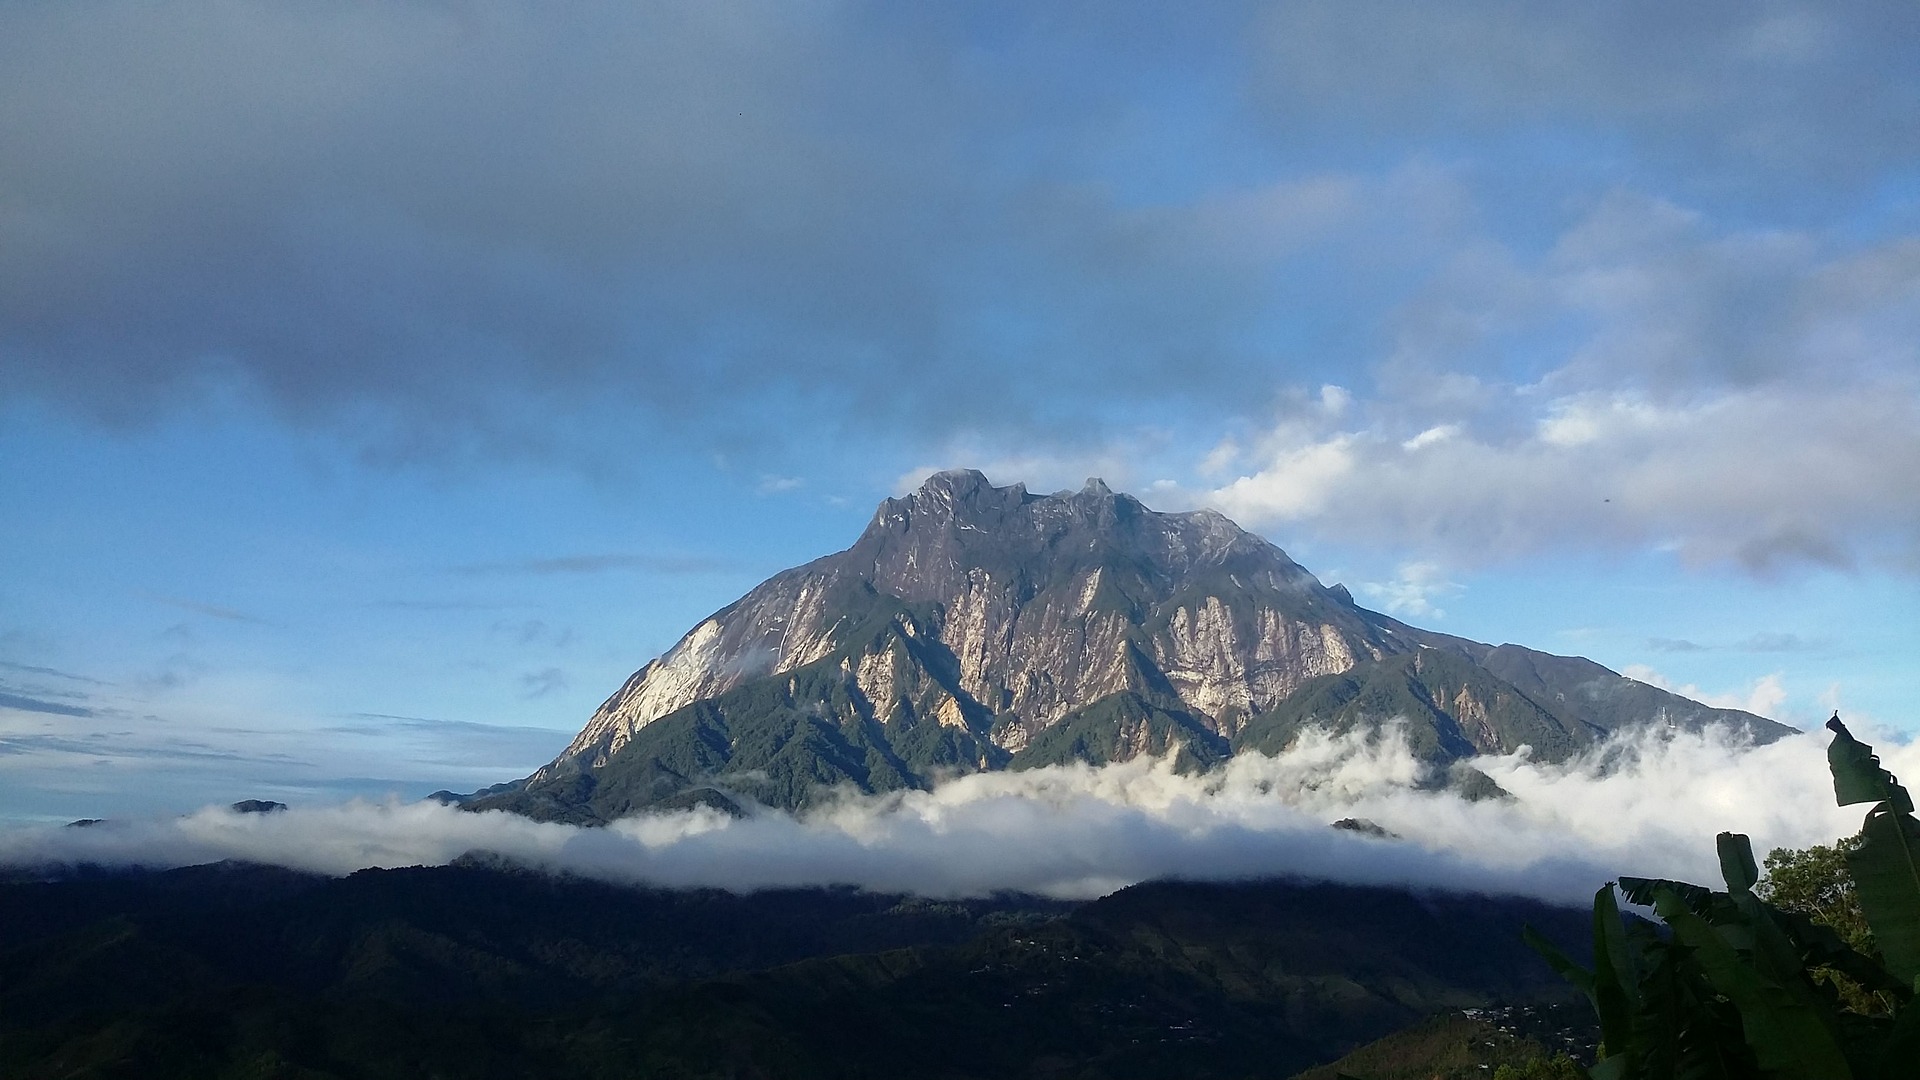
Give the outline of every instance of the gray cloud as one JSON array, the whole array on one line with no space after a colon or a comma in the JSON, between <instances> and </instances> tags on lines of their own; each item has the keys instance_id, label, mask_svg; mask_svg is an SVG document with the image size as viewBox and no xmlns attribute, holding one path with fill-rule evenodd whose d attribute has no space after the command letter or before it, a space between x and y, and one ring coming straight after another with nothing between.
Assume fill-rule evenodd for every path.
<instances>
[{"instance_id":1,"label":"gray cloud","mask_svg":"<svg viewBox=\"0 0 1920 1080\"><path fill-rule=\"evenodd\" d=\"M1859 250L1777 231L1726 232L1668 204L1621 196L1596 205L1532 261L1504 248L1485 249L1439 276L1400 312L1395 351L1367 397L1336 389L1285 401L1276 420L1240 431L1212 455L1219 481L1202 498L1251 523L1304 529L1352 543L1394 542L1407 552L1467 564L1557 548L1668 547L1694 562L1728 562L1762 576L1804 565L1911 569L1920 544L1920 501L1911 482L1920 458L1920 248L1904 238ZM1528 356L1518 369L1498 378L1499 354Z\"/></svg>"},{"instance_id":2,"label":"gray cloud","mask_svg":"<svg viewBox=\"0 0 1920 1080\"><path fill-rule=\"evenodd\" d=\"M567 628L556 630L542 620L535 619L516 622L502 620L494 623L490 628L490 633L502 635L521 646L543 644L556 648L564 648L573 642L573 631Z\"/></svg>"},{"instance_id":3,"label":"gray cloud","mask_svg":"<svg viewBox=\"0 0 1920 1080\"><path fill-rule=\"evenodd\" d=\"M1920 251L1897 179L1920 145L1910 114L1916 78L1900 47L1920 22L1909 4L1629 6L1518 11L1508 4L1316 3L1158 13L1143 6L1033 18L1016 9L961 19L931 8L852 4L821 11L742 0L683 9L596 3L555 19L512 4L479 10L394 5L302 11L233 3L11 7L0 14L0 142L35 149L0 160L0 395L47 397L109 423L137 422L203 394L237 393L391 460L511 452L631 458L634 442L745 450L737 474L784 488L798 465L790 445L882 441L904 460L1177 480L1161 494L1343 541L1420 543L1401 557L1470 563L1553 548L1673 546L1686 557L1769 575L1803 565L1920 569L1920 511L1912 492L1920 351ZM716 573L740 568L698 556L590 552L461 566L458 574ZM1207 469L1168 461L1217 431L1226 437ZM1314 391L1341 384L1352 409L1330 421ZM215 618L245 617L215 605L163 600Z\"/></svg>"},{"instance_id":4,"label":"gray cloud","mask_svg":"<svg viewBox=\"0 0 1920 1080\"><path fill-rule=\"evenodd\" d=\"M584 575L620 571L630 571L666 575L694 575L726 572L741 569L734 560L707 556L640 554L629 553L601 553L527 559L513 561L467 564L453 568L455 573L472 576L528 575Z\"/></svg>"},{"instance_id":5,"label":"gray cloud","mask_svg":"<svg viewBox=\"0 0 1920 1080\"><path fill-rule=\"evenodd\" d=\"M1711 647L1684 639L1652 638L1647 640L1647 647L1653 651L1667 653L1693 653L1710 651Z\"/></svg>"},{"instance_id":6,"label":"gray cloud","mask_svg":"<svg viewBox=\"0 0 1920 1080\"><path fill-rule=\"evenodd\" d=\"M9 11L0 60L13 73L0 136L37 153L10 156L2 172L13 211L0 221L0 348L16 389L54 395L107 419L131 419L208 381L236 377L288 415L338 425L402 454L489 441L547 442L554 413L650 412L656 424L723 422L707 405L819 395L888 407L928 405L921 422L995 397L958 364L1085 388L1098 381L1075 365L1018 369L1007 330L1049 310L1045 334L1164 382L1165 359L1129 343L1145 332L1161 347L1190 332L1210 296L1245 295L1223 276L1172 291L1152 260L1178 254L1180 225L1127 216L1081 178L979 168L1002 130L1049 138L1055 128L1107 122L1065 96L1034 101L1028 72L970 73L930 27L855 6L821 14L750 2L683 9L592 4L558 20L512 6L478 11L401 7L299 13L216 2L160 14L136 5Z\"/></svg>"},{"instance_id":7,"label":"gray cloud","mask_svg":"<svg viewBox=\"0 0 1920 1080\"><path fill-rule=\"evenodd\" d=\"M566 690L569 684L568 677L562 669L555 667L550 667L537 671L523 674L520 679L523 690L522 696L528 698L538 698Z\"/></svg>"},{"instance_id":8,"label":"gray cloud","mask_svg":"<svg viewBox=\"0 0 1920 1080\"><path fill-rule=\"evenodd\" d=\"M94 712L91 708L84 706L44 700L20 694L11 693L0 690L0 708L8 708L25 711L80 718L93 716Z\"/></svg>"},{"instance_id":9,"label":"gray cloud","mask_svg":"<svg viewBox=\"0 0 1920 1080\"><path fill-rule=\"evenodd\" d=\"M224 621L264 624L264 620L233 608L191 600L143 592L142 597L152 602ZM190 636L190 631L183 626L177 628L179 632L176 636L184 638Z\"/></svg>"},{"instance_id":10,"label":"gray cloud","mask_svg":"<svg viewBox=\"0 0 1920 1080\"><path fill-rule=\"evenodd\" d=\"M1908 385L1919 361L1920 242L1903 233L1871 241L1771 228L1731 229L1700 211L1634 192L1616 190L1585 205L1543 251L1532 253L1483 237L1460 236L1451 256L1384 320L1390 337L1378 384L1410 413L1444 413L1457 422L1465 410L1482 410L1493 420L1513 410L1500 390L1517 386L1540 398L1622 390L1676 403L1707 394L1779 385L1826 389L1868 381Z\"/></svg>"},{"instance_id":11,"label":"gray cloud","mask_svg":"<svg viewBox=\"0 0 1920 1080\"><path fill-rule=\"evenodd\" d=\"M1636 2L1580 7L1522 7L1490 0L1434 5L1409 0L1274 5L1262 14L1258 39L1266 62L1257 66L1257 96L1276 122L1295 129L1340 119L1376 132L1434 133L1456 140L1466 133L1527 131L1578 139L1580 131L1603 132L1647 156L1668 159L1719 184L1737 186L1757 175L1792 173L1825 185L1913 159L1920 137L1909 122L1914 78L1905 45L1920 28L1920 13L1896 0L1845 4L1708 2L1683 6Z\"/></svg>"},{"instance_id":12,"label":"gray cloud","mask_svg":"<svg viewBox=\"0 0 1920 1080\"><path fill-rule=\"evenodd\" d=\"M352 718L377 722L369 725L331 727L322 730L346 733L365 733L388 732L398 729L408 729L432 732L438 734L483 736L488 735L536 736L550 739L556 734L555 729L525 726L490 724L465 721L372 712L351 713Z\"/></svg>"},{"instance_id":13,"label":"gray cloud","mask_svg":"<svg viewBox=\"0 0 1920 1080\"><path fill-rule=\"evenodd\" d=\"M325 425L386 456L451 455L502 445L536 450L614 430L693 431L709 442L783 438L768 409L933 440L977 430L1097 434L1109 409L1249 408L1248 390L1364 361L1371 343L1353 319L1427 274L1486 197L1472 169L1377 176L1381 145L1399 162L1432 160L1421 130L1466 118L1469 130L1553 127L1615 147L1713 145L1733 177L1909 160L1911 74L1895 45L1915 17L1902 5L1515 12L1509 5L1304 4L1250 14L1234 5L1168 14L1143 7L1036 18L1015 9L960 20L939 10L856 4L809 10L743 0L684 8L593 3L556 18L532 7L395 5L303 11L246 4L14 6L0 16L0 141L35 149L0 161L0 366L10 393L49 396L107 421L134 421L217 384L235 383L295 421ZM1247 155L1299 161L1250 169Z\"/></svg>"},{"instance_id":14,"label":"gray cloud","mask_svg":"<svg viewBox=\"0 0 1920 1080\"><path fill-rule=\"evenodd\" d=\"M79 756L111 761L120 760L155 762L171 765L186 763L230 763L250 761L291 762L296 760L289 755L276 753L250 753L220 747L195 740L174 737L142 742L133 731L95 731L75 734L37 734L19 733L0 736L12 754L51 754ZM60 714L79 717L94 714L73 712Z\"/></svg>"},{"instance_id":15,"label":"gray cloud","mask_svg":"<svg viewBox=\"0 0 1920 1080\"><path fill-rule=\"evenodd\" d=\"M102 680L49 667L23 664L9 661L0 660L0 668L24 674L38 675L91 685L104 686L109 684Z\"/></svg>"},{"instance_id":16,"label":"gray cloud","mask_svg":"<svg viewBox=\"0 0 1920 1080\"><path fill-rule=\"evenodd\" d=\"M42 814L61 819L199 806L213 793L220 803L243 797L330 799L401 792L415 798L440 788L470 790L529 772L564 749L573 731L368 713L318 727L290 725L264 717L253 723L210 723L187 717L137 717L102 708L88 718L0 711L12 721L0 728L0 789L6 795L0 817Z\"/></svg>"},{"instance_id":17,"label":"gray cloud","mask_svg":"<svg viewBox=\"0 0 1920 1080\"><path fill-rule=\"evenodd\" d=\"M391 599L370 602L367 606L374 608L411 611L441 612L446 611L495 611L523 605L465 600L417 600Z\"/></svg>"},{"instance_id":18,"label":"gray cloud","mask_svg":"<svg viewBox=\"0 0 1920 1080\"><path fill-rule=\"evenodd\" d=\"M1705 645L1684 639L1654 638L1648 640L1647 647L1655 652L1674 653L1700 653L1722 648L1745 652L1768 653L1809 652L1825 649L1829 643L1824 640L1804 638L1796 634L1781 632L1761 632L1724 646Z\"/></svg>"},{"instance_id":19,"label":"gray cloud","mask_svg":"<svg viewBox=\"0 0 1920 1080\"><path fill-rule=\"evenodd\" d=\"M1741 651L1774 653L1817 651L1826 647L1827 641L1807 639L1791 633L1773 632L1760 632L1735 643L1732 647Z\"/></svg>"},{"instance_id":20,"label":"gray cloud","mask_svg":"<svg viewBox=\"0 0 1920 1080\"><path fill-rule=\"evenodd\" d=\"M573 732L534 726L486 723L375 713L358 713L349 718L356 722L319 729L325 734L340 734L366 738L373 746L398 741L413 748L415 761L462 767L459 777L445 777L433 786L441 786L467 779L472 769L493 769L489 779L482 779L470 786L479 786L522 774L554 757L568 742Z\"/></svg>"}]
</instances>

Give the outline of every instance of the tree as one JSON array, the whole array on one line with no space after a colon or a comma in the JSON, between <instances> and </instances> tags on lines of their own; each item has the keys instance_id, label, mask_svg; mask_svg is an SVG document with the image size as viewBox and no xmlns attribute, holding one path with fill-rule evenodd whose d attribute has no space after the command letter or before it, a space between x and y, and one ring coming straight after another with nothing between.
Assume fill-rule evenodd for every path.
<instances>
[{"instance_id":1,"label":"tree","mask_svg":"<svg viewBox=\"0 0 1920 1080\"><path fill-rule=\"evenodd\" d=\"M1755 888L1757 896L1783 910L1797 912L1835 930L1850 946L1863 953L1874 953L1872 930L1860 908L1856 887L1845 859L1860 848L1859 836L1844 837L1829 845L1818 845L1802 849L1775 848L1764 860L1765 875Z\"/></svg>"},{"instance_id":2,"label":"tree","mask_svg":"<svg viewBox=\"0 0 1920 1080\"><path fill-rule=\"evenodd\" d=\"M1536 1058L1522 1064L1502 1063L1492 1074L1492 1080L1580 1080L1584 1072L1573 1059L1563 1052L1549 1057Z\"/></svg>"},{"instance_id":3,"label":"tree","mask_svg":"<svg viewBox=\"0 0 1920 1080\"><path fill-rule=\"evenodd\" d=\"M1859 837L1844 837L1830 845L1818 845L1802 849L1776 848L1764 860L1765 875L1753 891L1764 900L1783 911L1798 913L1834 930L1852 949L1869 956L1876 954L1872 931L1859 905L1857 890L1845 858L1859 849ZM1846 1008L1869 1014L1889 1012L1893 1003L1867 991L1851 979L1828 966L1813 970L1814 979L1832 984Z\"/></svg>"}]
</instances>

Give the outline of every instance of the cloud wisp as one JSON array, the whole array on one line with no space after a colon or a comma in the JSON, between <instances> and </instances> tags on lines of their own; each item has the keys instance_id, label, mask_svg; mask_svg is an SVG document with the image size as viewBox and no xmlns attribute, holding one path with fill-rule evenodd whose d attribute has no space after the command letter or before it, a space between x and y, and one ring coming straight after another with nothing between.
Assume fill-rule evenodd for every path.
<instances>
[{"instance_id":1,"label":"cloud wisp","mask_svg":"<svg viewBox=\"0 0 1920 1080\"><path fill-rule=\"evenodd\" d=\"M1782 675L1777 672L1757 677L1745 691L1711 692L1692 684L1679 684L1647 665L1628 665L1622 673L1631 678L1713 707L1735 709L1775 719L1787 696Z\"/></svg>"},{"instance_id":2,"label":"cloud wisp","mask_svg":"<svg viewBox=\"0 0 1920 1080\"><path fill-rule=\"evenodd\" d=\"M8 708L23 711L78 718L91 718L95 712L90 707L62 702L49 701L21 694L11 693L0 688L0 708Z\"/></svg>"},{"instance_id":3,"label":"cloud wisp","mask_svg":"<svg viewBox=\"0 0 1920 1080\"><path fill-rule=\"evenodd\" d=\"M109 685L103 680L46 666L19 664L15 662L0 660L0 669L11 671L26 675L50 677L64 681L99 686Z\"/></svg>"},{"instance_id":4,"label":"cloud wisp","mask_svg":"<svg viewBox=\"0 0 1920 1080\"><path fill-rule=\"evenodd\" d=\"M227 622L265 624L262 619L230 607L147 592L142 592L143 598L151 602Z\"/></svg>"},{"instance_id":5,"label":"cloud wisp","mask_svg":"<svg viewBox=\"0 0 1920 1080\"><path fill-rule=\"evenodd\" d=\"M628 571L669 576L711 574L738 570L738 565L732 560L708 556L625 553L594 553L493 562L465 564L453 568L454 573L464 576L517 576L592 575L620 571Z\"/></svg>"},{"instance_id":6,"label":"cloud wisp","mask_svg":"<svg viewBox=\"0 0 1920 1080\"><path fill-rule=\"evenodd\" d=\"M1620 872L1716 881L1712 835L1723 828L1750 833L1759 850L1828 841L1857 827L1858 812L1834 808L1820 738L1803 735L1752 748L1719 733L1645 735L1612 743L1605 753L1558 765L1535 764L1523 754L1477 762L1515 797L1474 803L1414 785L1422 773L1397 730L1380 737L1311 735L1281 756L1244 755L1211 775L1183 776L1157 760L968 776L923 792L843 798L803 815L763 812L738 820L707 810L636 816L597 830L534 821L502 813L471 814L434 803L350 802L253 816L211 807L177 819L113 822L87 829L33 826L0 831L0 864L178 865L241 858L337 875L370 866L441 864L473 850L601 879L675 887L758 888L836 884L954 897L1009 889L1084 898L1152 878L1229 879L1276 875L1534 896L1572 903ZM1920 746L1886 744L1882 755L1896 772L1920 776ZM1378 839L1328 827L1347 816L1373 821L1399 837Z\"/></svg>"}]
</instances>

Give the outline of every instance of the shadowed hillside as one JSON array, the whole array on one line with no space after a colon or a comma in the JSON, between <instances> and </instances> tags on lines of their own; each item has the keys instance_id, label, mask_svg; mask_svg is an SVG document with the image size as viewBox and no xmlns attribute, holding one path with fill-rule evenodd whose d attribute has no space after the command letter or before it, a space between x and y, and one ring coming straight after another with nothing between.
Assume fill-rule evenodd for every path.
<instances>
[{"instance_id":1,"label":"shadowed hillside","mask_svg":"<svg viewBox=\"0 0 1920 1080\"><path fill-rule=\"evenodd\" d=\"M751 895L635 890L480 865L365 872L335 880L227 863L212 867L0 885L0 1072L25 1077L765 1076L769 1077L1230 1076L1285 1074L1331 1058L1438 1011L1562 997L1568 992L1518 940L1524 921L1577 949L1583 916L1531 902L1288 882L1140 885L1078 907L1029 897L937 902L847 890L792 890Z\"/></svg>"}]
</instances>

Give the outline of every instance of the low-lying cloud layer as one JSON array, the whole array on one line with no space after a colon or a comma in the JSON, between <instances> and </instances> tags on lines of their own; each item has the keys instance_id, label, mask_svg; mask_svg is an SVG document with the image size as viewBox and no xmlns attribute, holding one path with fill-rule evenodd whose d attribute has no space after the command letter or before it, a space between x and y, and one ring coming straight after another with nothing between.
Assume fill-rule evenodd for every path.
<instances>
[{"instance_id":1,"label":"low-lying cloud layer","mask_svg":"<svg viewBox=\"0 0 1920 1080\"><path fill-rule=\"evenodd\" d=\"M1151 878L1228 879L1277 875L1529 895L1573 903L1619 873L1718 881L1712 835L1722 829L1749 833L1758 851L1823 842L1858 829L1859 808L1835 808L1820 734L1750 748L1721 733L1637 736L1565 765L1537 764L1522 754L1477 762L1515 798L1469 803L1449 793L1415 789L1421 771L1396 730L1382 738L1309 736L1280 757L1242 756L1208 776L1180 776L1163 760L969 776L924 792L848 798L802 816L768 812L737 820L707 810L638 816L599 830L539 822L497 812L476 815L432 803L349 803L251 815L213 807L171 820L108 822L88 828L32 827L0 831L0 865L97 864L163 866L240 858L338 875L362 868L444 863L475 850L557 870L622 882L735 890L839 883L949 897L1013 890L1087 898ZM1884 744L1883 755L1897 773L1920 778L1920 744ZM1328 827L1343 817L1372 821L1398 837L1385 839Z\"/></svg>"}]
</instances>

